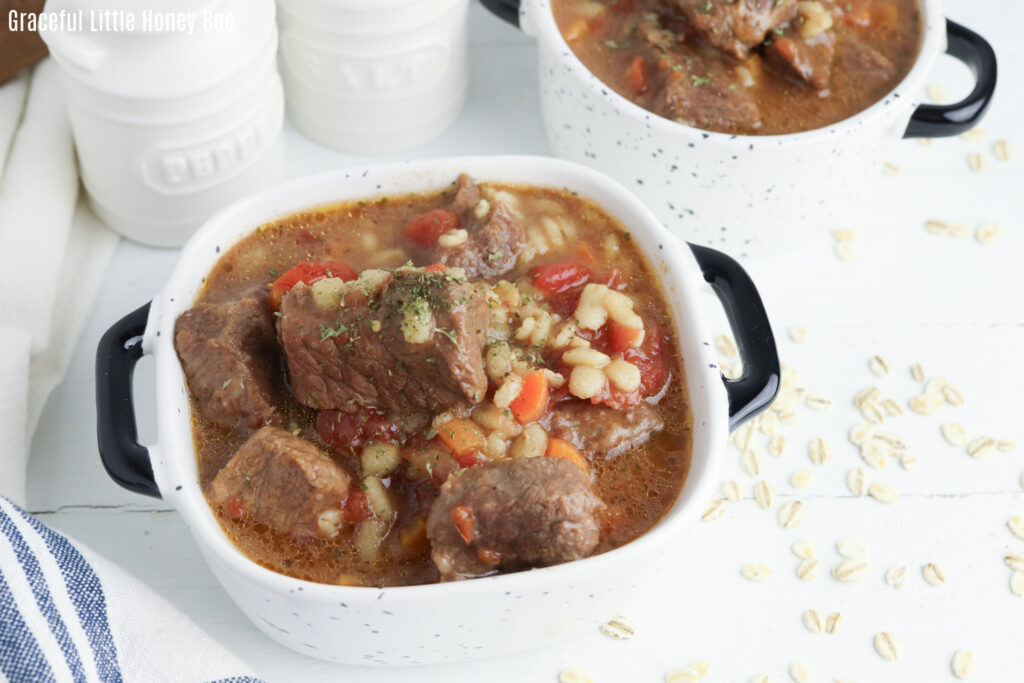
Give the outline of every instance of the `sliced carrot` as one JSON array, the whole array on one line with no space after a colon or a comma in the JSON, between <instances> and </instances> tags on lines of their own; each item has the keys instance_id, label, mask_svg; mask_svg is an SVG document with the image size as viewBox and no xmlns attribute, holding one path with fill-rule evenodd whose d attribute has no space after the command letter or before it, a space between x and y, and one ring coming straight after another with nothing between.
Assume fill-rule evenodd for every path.
<instances>
[{"instance_id":1,"label":"sliced carrot","mask_svg":"<svg viewBox=\"0 0 1024 683\"><path fill-rule=\"evenodd\" d=\"M647 81L645 61L642 55L637 55L631 63L627 71L627 76L630 86L635 94L643 94L647 89Z\"/></svg>"},{"instance_id":2,"label":"sliced carrot","mask_svg":"<svg viewBox=\"0 0 1024 683\"><path fill-rule=\"evenodd\" d=\"M553 457L565 459L571 461L579 467L585 472L589 473L590 470L588 462L583 454L569 442L556 437L551 437L548 441L547 449L545 455L548 457Z\"/></svg>"},{"instance_id":3,"label":"sliced carrot","mask_svg":"<svg viewBox=\"0 0 1024 683\"><path fill-rule=\"evenodd\" d=\"M589 33L589 25L586 19L578 19L571 24L563 33L563 36L567 43L572 43L578 41Z\"/></svg>"},{"instance_id":4,"label":"sliced carrot","mask_svg":"<svg viewBox=\"0 0 1024 683\"><path fill-rule=\"evenodd\" d=\"M242 501L240 496L234 496L228 500L224 506L224 512L232 519L238 519L245 513L243 501Z\"/></svg>"},{"instance_id":5,"label":"sliced carrot","mask_svg":"<svg viewBox=\"0 0 1024 683\"><path fill-rule=\"evenodd\" d=\"M547 406L549 397L549 384L546 375L543 371L536 371L523 378L522 388L517 396L509 405L509 409L520 424L525 424L536 421L542 417Z\"/></svg>"},{"instance_id":6,"label":"sliced carrot","mask_svg":"<svg viewBox=\"0 0 1024 683\"><path fill-rule=\"evenodd\" d=\"M458 455L474 450L482 451L486 443L486 438L482 430L476 423L469 420L454 417L438 427L438 435L444 443Z\"/></svg>"},{"instance_id":7,"label":"sliced carrot","mask_svg":"<svg viewBox=\"0 0 1024 683\"><path fill-rule=\"evenodd\" d=\"M475 520L471 509L465 505L459 505L452 508L450 512L450 517L460 536L467 544L471 543L475 524Z\"/></svg>"},{"instance_id":8,"label":"sliced carrot","mask_svg":"<svg viewBox=\"0 0 1024 683\"><path fill-rule=\"evenodd\" d=\"M577 252L580 259L590 266L594 265L595 259L593 251L588 244L584 242L580 242L577 247Z\"/></svg>"},{"instance_id":9,"label":"sliced carrot","mask_svg":"<svg viewBox=\"0 0 1024 683\"><path fill-rule=\"evenodd\" d=\"M787 60L793 60L796 56L796 49L794 41L789 38L784 37L774 40L774 46L778 53Z\"/></svg>"}]
</instances>

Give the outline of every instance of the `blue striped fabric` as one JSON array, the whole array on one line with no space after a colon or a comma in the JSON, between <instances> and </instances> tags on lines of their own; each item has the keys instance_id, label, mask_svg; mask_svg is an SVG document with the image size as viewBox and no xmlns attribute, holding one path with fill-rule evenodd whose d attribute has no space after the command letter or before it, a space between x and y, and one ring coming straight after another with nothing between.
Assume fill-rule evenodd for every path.
<instances>
[{"instance_id":1,"label":"blue striped fabric","mask_svg":"<svg viewBox=\"0 0 1024 683\"><path fill-rule=\"evenodd\" d=\"M49 681L120 683L123 679L123 668L112 629L104 585L96 570L71 541L47 527L0 495L0 679L15 683L45 683ZM261 683L260 679L249 676L222 678L214 683Z\"/></svg>"}]
</instances>

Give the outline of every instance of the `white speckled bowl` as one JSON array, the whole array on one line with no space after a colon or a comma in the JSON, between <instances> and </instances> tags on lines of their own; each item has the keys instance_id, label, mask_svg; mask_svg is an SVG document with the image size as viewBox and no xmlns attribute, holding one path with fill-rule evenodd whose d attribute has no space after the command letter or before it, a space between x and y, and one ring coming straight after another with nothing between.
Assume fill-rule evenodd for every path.
<instances>
[{"instance_id":1,"label":"white speckled bowl","mask_svg":"<svg viewBox=\"0 0 1024 683\"><path fill-rule=\"evenodd\" d=\"M868 199L873 182L879 177L887 148L903 137L956 135L973 126L982 116L995 89L995 54L982 38L944 19L940 0L920 0L924 36L917 61L905 79L882 100L857 115L823 129L789 135L749 136L709 132L674 122L640 108L605 85L580 62L559 33L549 0L483 0L485 5L507 20L514 21L517 7L519 26L539 39L540 86L544 120L552 150L559 157L591 166L613 177L639 196L674 234L686 240L719 248L741 256L769 253L797 246L817 234L843 225L854 207ZM968 63L978 74L978 87L965 101L944 107L919 105L922 87L940 54L947 48L947 29L950 53ZM913 116L917 125L907 130Z\"/></svg>"},{"instance_id":2,"label":"white speckled bowl","mask_svg":"<svg viewBox=\"0 0 1024 683\"><path fill-rule=\"evenodd\" d=\"M502 654L554 643L592 628L640 599L652 573L672 568L672 559L687 530L699 517L715 486L729 428L772 400L777 386L778 362L764 312L752 287L737 305L755 310L758 329L734 329L746 359L766 370L757 378L723 383L696 295L722 256L702 250L700 266L689 249L673 239L641 202L613 181L585 167L547 158L500 157L451 159L335 171L291 181L237 202L210 219L187 244L170 279L151 305L126 317L105 335L98 354L97 379L100 450L106 467L117 482L137 492L163 496L183 516L210 568L240 609L268 636L301 654L349 664L406 665ZM343 200L442 189L464 170L481 180L568 188L597 201L627 226L662 278L676 321L694 419L693 456L689 477L675 507L649 533L618 549L577 562L512 574L453 583L382 589L325 585L294 579L264 568L246 558L226 537L200 490L185 381L173 344L174 321L191 305L209 271L227 248L265 223L297 211ZM159 441L147 449L136 444L130 394L130 368L143 353L156 356Z\"/></svg>"}]
</instances>

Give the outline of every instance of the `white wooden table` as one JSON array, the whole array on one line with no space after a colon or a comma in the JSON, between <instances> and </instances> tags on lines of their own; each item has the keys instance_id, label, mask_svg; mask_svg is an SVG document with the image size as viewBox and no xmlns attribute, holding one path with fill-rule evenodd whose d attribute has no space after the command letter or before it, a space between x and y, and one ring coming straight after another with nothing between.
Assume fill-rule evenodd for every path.
<instances>
[{"instance_id":1,"label":"white wooden table","mask_svg":"<svg viewBox=\"0 0 1024 683\"><path fill-rule=\"evenodd\" d=\"M1024 439L1020 394L1024 383L1024 269L1024 164L993 160L991 142L1016 137L1024 157L1019 110L1024 106L1024 9L1017 0L948 0L948 15L987 36L998 49L1001 71L998 99L986 123L986 141L940 140L929 146L905 141L891 156L903 173L885 179L871 219L855 223L859 260L848 265L835 257L829 235L793 254L747 261L772 316L784 361L800 371L800 385L836 400L831 413L802 412L799 424L784 429L790 451L780 459L765 457L766 475L780 495L775 509L765 513L752 499L753 480L741 471L738 452L731 448L724 478L740 481L745 497L718 520L698 526L652 601L624 610L639 632L631 641L614 641L596 631L578 640L525 656L413 670L344 669L292 654L261 635L229 601L203 563L180 517L163 503L121 491L103 472L94 443L93 356L99 337L113 321L150 299L170 271L178 254L122 243L68 373L46 408L33 448L29 477L29 507L44 521L97 550L156 589L269 680L554 681L563 667L580 666L598 681L662 681L667 671L701 658L712 663L710 681L744 682L760 672L785 682L790 661L804 661L817 681L951 681L950 660L957 648L971 648L978 658L972 681L1024 681L1024 598L1012 596L1003 555L1024 545L1007 531L1007 519L1024 513L1024 450L976 461L943 440L938 426L948 419L963 423L973 435ZM409 156L547 152L539 113L532 41L473 7L473 75L469 106L452 131ZM895 463L868 476L897 486L903 496L894 506L851 496L843 481L848 469L864 465L845 434L860 419L851 399L857 390L875 383L904 405L918 390L908 371L913 362L952 381L967 397L966 405L925 417L908 413L885 426L906 438L921 466L907 473ZM290 177L365 161L320 148L288 128L285 175ZM865 542L870 552L870 574L860 583L839 583L827 573L836 562L835 541L848 538ZM975 224L996 220L1003 231L995 245L929 235L922 224L930 217ZM804 538L814 541L825 571L813 582L798 581L790 544ZM143 437L154 436L152 367L143 360L135 386ZM836 635L811 634L800 619L808 608L844 614ZM806 502L808 520L797 530L783 531L775 520L778 504L795 498ZM964 68L946 59L932 81L945 83L951 99L966 91L970 81ZM879 630L898 636L904 653L898 663L883 662L871 645ZM835 458L822 468L808 462L807 443L819 435L833 443ZM755 584L740 577L741 566L760 561L775 570L767 581ZM879 381L868 372L868 358L878 352L895 367L892 377ZM949 574L946 584L934 588L921 579L921 566L937 562ZM896 563L908 566L908 582L900 592L884 583L885 570ZM798 469L814 469L814 485L799 492L787 483ZM967 169L967 154L983 151L990 167L980 174ZM809 328L809 340L797 345L786 334L795 324Z\"/></svg>"}]
</instances>

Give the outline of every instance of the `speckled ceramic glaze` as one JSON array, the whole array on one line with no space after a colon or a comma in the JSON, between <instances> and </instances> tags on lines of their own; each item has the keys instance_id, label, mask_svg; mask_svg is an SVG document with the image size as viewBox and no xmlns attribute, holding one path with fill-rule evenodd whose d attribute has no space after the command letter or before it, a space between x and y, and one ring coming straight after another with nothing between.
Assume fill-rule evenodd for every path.
<instances>
[{"instance_id":1,"label":"speckled ceramic glaze","mask_svg":"<svg viewBox=\"0 0 1024 683\"><path fill-rule=\"evenodd\" d=\"M502 157L456 159L338 171L297 180L255 195L225 209L205 224L186 246L171 279L152 304L142 348L156 357L159 442L148 450L160 494L181 513L215 576L251 621L274 640L304 655L350 664L407 665L496 655L549 645L591 629L641 599L654 574L679 566L679 544L715 488L728 430L729 405L697 296L704 279L689 249L674 240L639 200L602 174L571 163L546 158ZM595 200L626 225L661 277L676 324L694 419L693 458L687 482L674 508L651 531L621 548L577 562L501 576L444 584L380 589L325 585L294 579L260 567L237 550L223 532L200 491L184 376L172 342L175 319L190 307L204 279L225 250L260 225L296 211L343 200L440 189L449 186L462 170L479 180L563 187Z\"/></svg>"},{"instance_id":2,"label":"speckled ceramic glaze","mask_svg":"<svg viewBox=\"0 0 1024 683\"><path fill-rule=\"evenodd\" d=\"M844 225L853 208L868 199L873 182L879 177L886 149L901 138L917 105L924 81L946 46L945 20L938 0L921 0L924 35L918 59L908 76L886 97L860 114L826 128L797 134L773 136L743 136L704 131L666 120L630 102L594 77L569 49L556 26L549 0L521 0L521 28L540 39L539 59L543 114L551 148L557 156L596 168L617 179L644 201L672 233L684 239L744 256L777 252L806 242L816 234Z\"/></svg>"}]
</instances>

